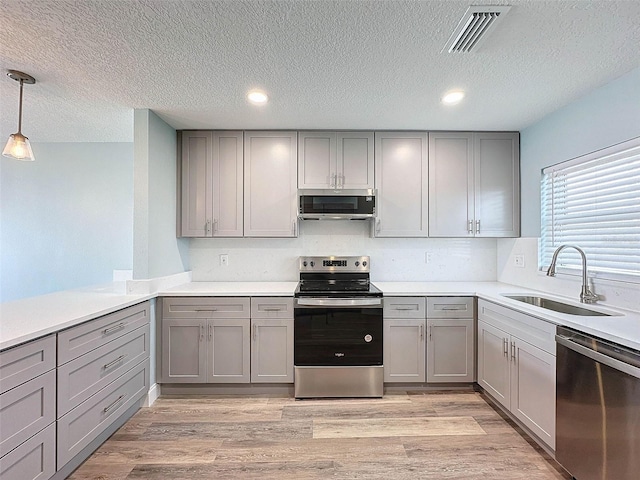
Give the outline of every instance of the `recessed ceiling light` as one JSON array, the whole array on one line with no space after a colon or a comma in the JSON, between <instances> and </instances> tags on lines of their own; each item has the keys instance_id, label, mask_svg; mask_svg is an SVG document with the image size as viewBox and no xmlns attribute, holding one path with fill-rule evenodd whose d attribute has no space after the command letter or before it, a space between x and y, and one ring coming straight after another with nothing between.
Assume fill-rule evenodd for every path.
<instances>
[{"instance_id":1,"label":"recessed ceiling light","mask_svg":"<svg viewBox=\"0 0 640 480\"><path fill-rule=\"evenodd\" d=\"M465 92L460 90L457 90L448 92L443 96L441 100L443 104L448 105L454 105L459 103L465 96Z\"/></svg>"},{"instance_id":2,"label":"recessed ceiling light","mask_svg":"<svg viewBox=\"0 0 640 480\"><path fill-rule=\"evenodd\" d=\"M262 91L258 90L252 90L247 94L247 98L249 102L254 103L252 104L260 105L264 104L268 102L268 98L267 94Z\"/></svg>"}]
</instances>

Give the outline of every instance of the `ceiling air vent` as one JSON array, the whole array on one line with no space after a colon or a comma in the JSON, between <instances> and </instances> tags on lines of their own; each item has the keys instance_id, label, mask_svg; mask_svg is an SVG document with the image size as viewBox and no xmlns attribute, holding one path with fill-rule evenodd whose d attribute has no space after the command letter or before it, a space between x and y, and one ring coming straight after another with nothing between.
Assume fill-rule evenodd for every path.
<instances>
[{"instance_id":1,"label":"ceiling air vent","mask_svg":"<svg viewBox=\"0 0 640 480\"><path fill-rule=\"evenodd\" d=\"M488 35L503 18L510 9L510 6L470 6L464 15L442 51L455 52L466 52L475 51Z\"/></svg>"}]
</instances>

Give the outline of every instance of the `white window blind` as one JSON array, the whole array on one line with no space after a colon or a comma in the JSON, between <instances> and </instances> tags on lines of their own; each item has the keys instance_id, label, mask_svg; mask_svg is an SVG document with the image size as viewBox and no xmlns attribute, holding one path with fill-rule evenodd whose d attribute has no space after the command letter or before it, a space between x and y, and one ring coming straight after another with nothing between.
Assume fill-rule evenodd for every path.
<instances>
[{"instance_id":1,"label":"white window blind","mask_svg":"<svg viewBox=\"0 0 640 480\"><path fill-rule=\"evenodd\" d=\"M559 245L568 244L581 247L587 255L589 272L598 272L599 277L627 280L633 282L640 282L640 137L632 140L543 169L541 192L541 218L540 267L545 269L550 263L553 252ZM558 259L558 267L570 271L580 271L581 263L579 254L571 248L562 252Z\"/></svg>"}]
</instances>

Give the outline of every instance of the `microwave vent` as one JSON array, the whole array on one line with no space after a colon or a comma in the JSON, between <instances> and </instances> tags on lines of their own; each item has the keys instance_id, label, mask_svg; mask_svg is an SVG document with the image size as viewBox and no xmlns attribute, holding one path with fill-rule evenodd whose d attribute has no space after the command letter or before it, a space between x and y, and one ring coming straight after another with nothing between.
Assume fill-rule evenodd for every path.
<instances>
[{"instance_id":1,"label":"microwave vent","mask_svg":"<svg viewBox=\"0 0 640 480\"><path fill-rule=\"evenodd\" d=\"M451 53L458 53L476 51L489 34L504 17L511 7L509 6L470 6L465 13L443 49Z\"/></svg>"}]
</instances>

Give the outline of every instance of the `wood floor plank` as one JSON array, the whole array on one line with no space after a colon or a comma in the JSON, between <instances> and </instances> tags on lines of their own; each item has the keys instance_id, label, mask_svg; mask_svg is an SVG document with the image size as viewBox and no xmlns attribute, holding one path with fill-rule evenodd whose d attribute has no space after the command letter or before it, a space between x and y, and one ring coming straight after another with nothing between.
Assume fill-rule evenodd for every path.
<instances>
[{"instance_id":1,"label":"wood floor plank","mask_svg":"<svg viewBox=\"0 0 640 480\"><path fill-rule=\"evenodd\" d=\"M436 410L424 405L402 402L400 403L376 403L360 404L338 403L306 404L298 404L291 406L284 406L282 414L283 419L315 418L326 419L358 419L381 418L414 417L437 416Z\"/></svg>"},{"instance_id":2,"label":"wood floor plank","mask_svg":"<svg viewBox=\"0 0 640 480\"><path fill-rule=\"evenodd\" d=\"M102 446L87 460L86 465L110 465L123 464L134 465L138 463L153 464L163 464L167 463L188 464L211 463L215 460L216 454L223 441L219 439L182 439L178 441L161 441L147 440L143 442L137 441L121 441L107 442Z\"/></svg>"},{"instance_id":3,"label":"wood floor plank","mask_svg":"<svg viewBox=\"0 0 640 480\"><path fill-rule=\"evenodd\" d=\"M377 418L345 420L323 419L316 419L313 423L313 438L346 438L391 437L434 436L481 435L485 433L472 417L413 417L411 418Z\"/></svg>"},{"instance_id":4,"label":"wood floor plank","mask_svg":"<svg viewBox=\"0 0 640 480\"><path fill-rule=\"evenodd\" d=\"M212 439L254 440L263 438L276 441L308 438L312 438L312 420L296 420L284 422L263 421L245 422L225 422L159 423L152 423L145 433L144 438L149 441L179 441L185 438L203 440Z\"/></svg>"}]
</instances>

